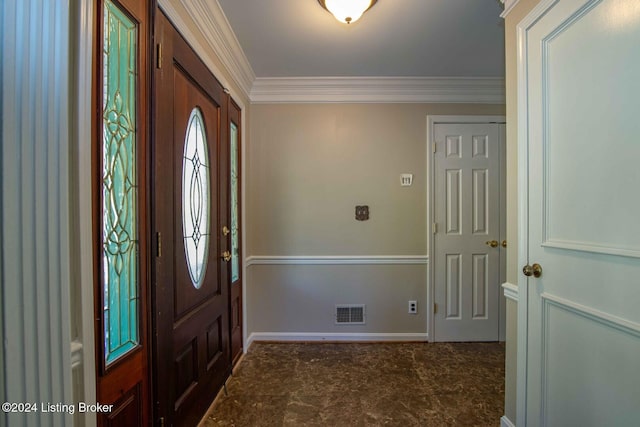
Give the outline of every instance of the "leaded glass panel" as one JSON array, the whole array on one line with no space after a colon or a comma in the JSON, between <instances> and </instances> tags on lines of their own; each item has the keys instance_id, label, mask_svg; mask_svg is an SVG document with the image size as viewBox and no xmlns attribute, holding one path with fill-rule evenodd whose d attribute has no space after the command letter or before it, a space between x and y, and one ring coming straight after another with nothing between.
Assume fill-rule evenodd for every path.
<instances>
[{"instance_id":1,"label":"leaded glass panel","mask_svg":"<svg viewBox=\"0 0 640 427\"><path fill-rule=\"evenodd\" d=\"M136 167L137 153L136 117L138 37L136 24L111 1L104 1L103 67L103 131L102 154L102 243L103 247L102 266L103 293L104 347L105 364L109 364L137 346L139 342L138 312L139 308L138 275L138 180Z\"/></svg>"},{"instance_id":2,"label":"leaded glass panel","mask_svg":"<svg viewBox=\"0 0 640 427\"><path fill-rule=\"evenodd\" d=\"M185 139L183 163L182 188L183 235L187 265L192 282L195 288L200 289L205 275L209 243L210 191L209 171L210 167L204 123L200 110L196 107L192 111L189 118Z\"/></svg>"},{"instance_id":3,"label":"leaded glass panel","mask_svg":"<svg viewBox=\"0 0 640 427\"><path fill-rule=\"evenodd\" d=\"M238 214L239 210L238 201L239 192L238 183L238 130L235 124L231 123L230 141L231 163L230 167L231 199L231 252L232 256L231 261L231 282L233 283L239 279L239 269L240 265L239 252L239 227Z\"/></svg>"}]
</instances>

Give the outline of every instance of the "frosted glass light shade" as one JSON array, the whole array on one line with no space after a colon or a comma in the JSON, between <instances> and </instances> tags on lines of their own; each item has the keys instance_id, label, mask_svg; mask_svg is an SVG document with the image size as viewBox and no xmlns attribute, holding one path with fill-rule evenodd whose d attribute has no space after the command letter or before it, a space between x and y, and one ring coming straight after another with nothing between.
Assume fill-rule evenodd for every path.
<instances>
[{"instance_id":1,"label":"frosted glass light shade","mask_svg":"<svg viewBox=\"0 0 640 427\"><path fill-rule=\"evenodd\" d=\"M344 23L350 24L358 20L366 10L368 10L377 0L319 0L322 5L335 16L335 18Z\"/></svg>"}]
</instances>

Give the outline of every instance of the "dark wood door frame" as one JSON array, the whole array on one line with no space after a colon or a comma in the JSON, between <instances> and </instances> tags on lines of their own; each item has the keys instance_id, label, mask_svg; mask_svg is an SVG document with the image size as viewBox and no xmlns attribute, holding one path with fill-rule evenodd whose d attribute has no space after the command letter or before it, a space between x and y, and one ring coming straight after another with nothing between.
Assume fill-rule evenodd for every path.
<instances>
[{"instance_id":1,"label":"dark wood door frame","mask_svg":"<svg viewBox=\"0 0 640 427\"><path fill-rule=\"evenodd\" d=\"M231 127L232 123L236 126L238 139L236 147L237 169L236 167L237 181L237 188L238 242L237 255L239 260L238 273L238 278L234 281L231 274L229 274L230 300L230 305L229 312L231 317L230 322L230 332L232 365L236 365L243 353L243 321L242 266L243 255L241 218L242 208L241 198L242 172L241 163L242 165L241 148L242 134L241 109L233 99L229 96L228 101L228 121L227 125L229 138L227 138L227 144L229 147L229 165L231 156L230 145ZM229 195L229 218L228 223L231 228L231 195ZM229 246L233 252L231 241ZM226 186L230 189L230 183ZM231 240L232 236L231 234L228 239Z\"/></svg>"}]
</instances>

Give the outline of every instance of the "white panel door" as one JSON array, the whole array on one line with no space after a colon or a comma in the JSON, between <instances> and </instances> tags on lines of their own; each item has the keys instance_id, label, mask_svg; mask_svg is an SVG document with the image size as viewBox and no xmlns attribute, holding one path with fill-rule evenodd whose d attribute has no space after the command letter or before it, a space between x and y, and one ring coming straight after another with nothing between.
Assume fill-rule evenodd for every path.
<instances>
[{"instance_id":1,"label":"white panel door","mask_svg":"<svg viewBox=\"0 0 640 427\"><path fill-rule=\"evenodd\" d=\"M636 0L544 0L519 27L520 63L519 74L520 113L519 126L521 237L519 257L522 266L538 264L542 270L540 277L522 275L520 280L518 377L519 385L518 425L536 426L640 426L640 77L640 2Z\"/></svg>"},{"instance_id":2,"label":"white panel door","mask_svg":"<svg viewBox=\"0 0 640 427\"><path fill-rule=\"evenodd\" d=\"M434 244L434 297L437 309L434 318L434 341L497 341L499 337L500 269L501 242L500 217L501 203L500 178L503 143L503 124L468 123L464 124L441 123L434 126L434 139L437 146L434 158L434 185L435 191L434 210L436 229Z\"/></svg>"}]
</instances>

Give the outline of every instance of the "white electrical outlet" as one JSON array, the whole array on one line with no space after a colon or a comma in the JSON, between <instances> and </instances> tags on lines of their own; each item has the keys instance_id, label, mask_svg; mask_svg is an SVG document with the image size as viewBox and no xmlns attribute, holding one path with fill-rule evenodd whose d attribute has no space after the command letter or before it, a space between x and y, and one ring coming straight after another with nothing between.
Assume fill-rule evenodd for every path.
<instances>
[{"instance_id":1,"label":"white electrical outlet","mask_svg":"<svg viewBox=\"0 0 640 427\"><path fill-rule=\"evenodd\" d=\"M409 300L411 301L408 301L408 313L411 314L417 314L417 301L413 300Z\"/></svg>"}]
</instances>

